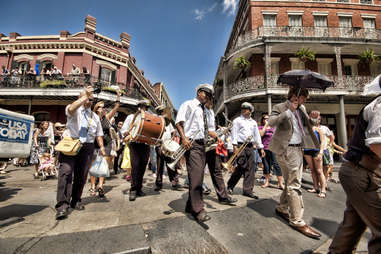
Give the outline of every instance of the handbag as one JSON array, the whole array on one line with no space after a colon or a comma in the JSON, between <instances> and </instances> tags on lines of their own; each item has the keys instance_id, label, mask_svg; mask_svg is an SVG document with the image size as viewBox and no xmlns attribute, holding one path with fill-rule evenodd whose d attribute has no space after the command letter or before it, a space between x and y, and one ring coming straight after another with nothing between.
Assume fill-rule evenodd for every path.
<instances>
[{"instance_id":1,"label":"handbag","mask_svg":"<svg viewBox=\"0 0 381 254\"><path fill-rule=\"evenodd\" d=\"M73 156L77 155L82 145L79 139L73 139L70 137L65 137L55 146L55 150L60 152L64 154L64 155Z\"/></svg>"},{"instance_id":2,"label":"handbag","mask_svg":"<svg viewBox=\"0 0 381 254\"><path fill-rule=\"evenodd\" d=\"M110 173L109 172L108 164L104 157L102 155L98 154L97 155L97 156L91 167L89 172L90 174L91 175L95 177L109 177Z\"/></svg>"},{"instance_id":3,"label":"handbag","mask_svg":"<svg viewBox=\"0 0 381 254\"><path fill-rule=\"evenodd\" d=\"M65 137L55 146L55 150L60 152L68 156L73 156L77 155L80 150L82 146L82 144L79 139L74 139L70 137ZM92 120L93 114L93 112L91 112L90 120L89 119L87 129L89 129L90 125L90 121Z\"/></svg>"}]
</instances>

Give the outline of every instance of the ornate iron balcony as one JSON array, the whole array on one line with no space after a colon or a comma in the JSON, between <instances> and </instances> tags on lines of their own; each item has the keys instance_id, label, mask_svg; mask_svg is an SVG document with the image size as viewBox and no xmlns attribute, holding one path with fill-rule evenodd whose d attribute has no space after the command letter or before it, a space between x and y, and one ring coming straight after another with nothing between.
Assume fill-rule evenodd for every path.
<instances>
[{"instance_id":1,"label":"ornate iron balcony","mask_svg":"<svg viewBox=\"0 0 381 254\"><path fill-rule=\"evenodd\" d=\"M281 27L280 26L276 27L259 27L244 34L239 36L235 44L229 50L229 54L246 44L252 41L267 37L286 38L312 38L324 40L328 38L335 38L366 39L370 39L381 40L381 30L377 29L345 27L299 27L285 26Z\"/></svg>"},{"instance_id":2,"label":"ornate iron balcony","mask_svg":"<svg viewBox=\"0 0 381 254\"><path fill-rule=\"evenodd\" d=\"M131 88L122 83L106 81L96 77L84 74L76 75L40 75L27 74L23 75L4 75L0 76L0 95L1 93L1 89L17 88L18 89L37 89L35 88L47 89L51 88L60 89L83 88L89 85L95 87L99 87L102 91L107 92L116 93L114 87L117 86L121 89L123 95L135 99L142 99L143 97L141 91L136 87Z\"/></svg>"},{"instance_id":3,"label":"ornate iron balcony","mask_svg":"<svg viewBox=\"0 0 381 254\"><path fill-rule=\"evenodd\" d=\"M278 84L277 85L278 75L273 75L269 77L268 85L267 87L265 83L265 79L263 75L249 77L229 84L228 83L226 91L228 90L227 99L240 95L244 96L249 93L254 93L263 94L263 91L269 92L269 91L288 87L284 85ZM373 80L376 77L370 76L343 76L343 80L341 83L338 76L330 76L328 77L335 82L335 86L329 88L325 91L338 91L338 93L341 91L354 92L360 94L362 92L365 85ZM223 97L219 95L218 99L220 100L216 101L216 105L220 105L223 101ZM317 90L314 94L319 93ZM286 90L283 92L286 93Z\"/></svg>"}]
</instances>

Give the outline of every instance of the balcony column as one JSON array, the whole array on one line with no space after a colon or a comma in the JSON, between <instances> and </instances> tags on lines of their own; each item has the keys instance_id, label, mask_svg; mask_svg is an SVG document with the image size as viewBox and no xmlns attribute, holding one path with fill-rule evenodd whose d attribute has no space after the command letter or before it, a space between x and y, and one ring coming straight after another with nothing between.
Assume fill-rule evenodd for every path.
<instances>
[{"instance_id":1,"label":"balcony column","mask_svg":"<svg viewBox=\"0 0 381 254\"><path fill-rule=\"evenodd\" d=\"M265 53L264 51L265 57L265 86L268 88L271 82L271 48L273 47L268 44L265 44Z\"/></svg>"},{"instance_id":2,"label":"balcony column","mask_svg":"<svg viewBox=\"0 0 381 254\"><path fill-rule=\"evenodd\" d=\"M268 94L267 97L267 102L268 110L268 114L271 114L272 108L272 99L271 94Z\"/></svg>"},{"instance_id":3,"label":"balcony column","mask_svg":"<svg viewBox=\"0 0 381 254\"><path fill-rule=\"evenodd\" d=\"M32 99L32 96L31 96L28 102L28 115L31 115Z\"/></svg>"},{"instance_id":4,"label":"balcony column","mask_svg":"<svg viewBox=\"0 0 381 254\"><path fill-rule=\"evenodd\" d=\"M341 144L342 147L346 148L347 146L347 138L346 123L345 112L344 101L344 97L343 95L339 95L340 108L339 117L339 136Z\"/></svg>"},{"instance_id":5,"label":"balcony column","mask_svg":"<svg viewBox=\"0 0 381 254\"><path fill-rule=\"evenodd\" d=\"M335 46L334 48L336 57L337 71L339 86L342 87L343 83L343 76L341 60L341 46Z\"/></svg>"},{"instance_id":6,"label":"balcony column","mask_svg":"<svg viewBox=\"0 0 381 254\"><path fill-rule=\"evenodd\" d=\"M225 111L226 116L229 117L228 114L228 107L225 103L226 99L227 101L228 91L227 76L228 62L225 58L224 56L223 58L223 67L222 65L223 71L223 79L222 100L223 100L222 104L224 105Z\"/></svg>"}]
</instances>

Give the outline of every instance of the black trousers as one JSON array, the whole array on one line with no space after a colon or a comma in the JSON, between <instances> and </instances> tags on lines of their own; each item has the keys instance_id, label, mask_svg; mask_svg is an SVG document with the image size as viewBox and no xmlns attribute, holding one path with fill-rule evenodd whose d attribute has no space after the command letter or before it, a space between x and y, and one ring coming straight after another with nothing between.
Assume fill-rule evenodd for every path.
<instances>
[{"instance_id":1,"label":"black trousers","mask_svg":"<svg viewBox=\"0 0 381 254\"><path fill-rule=\"evenodd\" d=\"M265 152L265 156L266 157L262 158L263 168L263 174L270 174L272 168L274 175L281 176L282 176L282 172L280 167L277 161L275 153L269 150L264 150Z\"/></svg>"},{"instance_id":2,"label":"black trousers","mask_svg":"<svg viewBox=\"0 0 381 254\"><path fill-rule=\"evenodd\" d=\"M150 149L149 145L143 143L131 142L129 145L130 152L131 166L132 167L131 174L131 186L130 191L137 191L142 189L142 187L143 179L147 164L149 159Z\"/></svg>"},{"instance_id":3,"label":"black trousers","mask_svg":"<svg viewBox=\"0 0 381 254\"><path fill-rule=\"evenodd\" d=\"M59 157L59 161L60 165L58 174L57 197L57 203L55 207L59 212L69 207L70 202L74 206L78 202L80 202L84 187L91 164L92 157L94 152L94 143L84 143L78 154L75 156L68 156L60 153ZM74 172L74 178L72 177Z\"/></svg>"},{"instance_id":4,"label":"black trousers","mask_svg":"<svg viewBox=\"0 0 381 254\"><path fill-rule=\"evenodd\" d=\"M233 189L240 179L242 175L244 176L243 185L243 193L249 194L253 192L255 175L255 158L254 151L252 146L247 146L236 159L237 166L235 170L232 174L230 178L227 183L228 188Z\"/></svg>"},{"instance_id":5,"label":"black trousers","mask_svg":"<svg viewBox=\"0 0 381 254\"><path fill-rule=\"evenodd\" d=\"M120 149L117 151L117 155L114 159L114 163L113 167L115 174L118 172L122 159L121 161L119 161L120 157L123 153L125 146L126 145L121 145Z\"/></svg>"},{"instance_id":6,"label":"black trousers","mask_svg":"<svg viewBox=\"0 0 381 254\"><path fill-rule=\"evenodd\" d=\"M167 157L163 155L159 146L158 145L155 149L157 154L157 168L156 175L157 175L155 183L157 187L162 187L163 183L163 179L164 167L165 163L168 163L169 161ZM167 167L167 171L169 179L172 185L174 185L178 183L179 181L179 176L175 170L171 170L171 169ZM178 165L175 166L178 167Z\"/></svg>"},{"instance_id":7,"label":"black trousers","mask_svg":"<svg viewBox=\"0 0 381 254\"><path fill-rule=\"evenodd\" d=\"M221 156L216 154L216 150L214 149L209 151L206 154L206 163L208 166L213 184L217 195L219 200L228 198L228 196L226 186L224 182L222 171L221 162L222 164Z\"/></svg>"},{"instance_id":8,"label":"black trousers","mask_svg":"<svg viewBox=\"0 0 381 254\"><path fill-rule=\"evenodd\" d=\"M186 206L191 210L193 214L197 214L201 212L204 208L203 195L203 190L202 186L204 177L204 171L206 163L205 158L205 147L204 143L197 143L196 140L193 144L191 149L185 153L186 162L188 174L189 182L189 194Z\"/></svg>"}]
</instances>

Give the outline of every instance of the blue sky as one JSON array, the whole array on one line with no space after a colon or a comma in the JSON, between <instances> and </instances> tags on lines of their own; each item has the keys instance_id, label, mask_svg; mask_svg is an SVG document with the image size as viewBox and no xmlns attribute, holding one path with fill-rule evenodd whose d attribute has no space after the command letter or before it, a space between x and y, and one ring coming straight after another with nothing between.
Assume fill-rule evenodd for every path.
<instances>
[{"instance_id":1,"label":"blue sky","mask_svg":"<svg viewBox=\"0 0 381 254\"><path fill-rule=\"evenodd\" d=\"M126 32L131 35L131 55L136 58L138 67L144 70L146 76L152 83L163 81L176 109L186 100L191 99L195 96L195 87L200 83L212 83L217 69L220 58L223 54L233 25L235 12L238 7L238 0L93 0L73 0L57 1L35 0L33 1L9 1L2 5L2 16L0 24L0 32L7 35L11 32L17 32L22 35L42 35L59 34L59 30L67 30L72 34L84 30L84 18L89 14L97 19L97 32L118 41L121 32Z\"/></svg>"}]
</instances>

